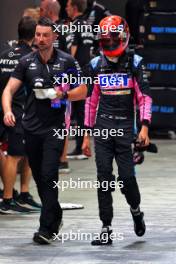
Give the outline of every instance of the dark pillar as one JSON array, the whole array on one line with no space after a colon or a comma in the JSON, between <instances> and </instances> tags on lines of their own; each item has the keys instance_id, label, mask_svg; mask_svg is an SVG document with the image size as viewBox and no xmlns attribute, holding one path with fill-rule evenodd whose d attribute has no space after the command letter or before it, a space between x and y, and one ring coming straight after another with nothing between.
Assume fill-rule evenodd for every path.
<instances>
[{"instance_id":1,"label":"dark pillar","mask_svg":"<svg viewBox=\"0 0 176 264\"><path fill-rule=\"evenodd\" d=\"M36 0L1 0L0 7L0 26L1 24L0 31L0 41L3 42L9 40L16 39L17 37L17 26L20 19L23 13L23 10L26 8L31 7L35 7L36 2L37 4Z\"/></svg>"}]
</instances>

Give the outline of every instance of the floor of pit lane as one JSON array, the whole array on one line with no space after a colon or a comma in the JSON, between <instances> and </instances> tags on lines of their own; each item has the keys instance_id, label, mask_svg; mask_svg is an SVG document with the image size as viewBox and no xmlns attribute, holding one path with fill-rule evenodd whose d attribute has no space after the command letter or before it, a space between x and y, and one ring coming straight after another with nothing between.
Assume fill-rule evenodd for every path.
<instances>
[{"instance_id":1,"label":"floor of pit lane","mask_svg":"<svg viewBox=\"0 0 176 264\"><path fill-rule=\"evenodd\" d=\"M113 195L114 205L114 214L113 225L114 231L117 235L112 246L104 247L92 247L90 244L91 237L100 230L101 224L98 218L96 188L70 188L60 192L60 200L65 203L76 203L85 205L83 210L70 210L64 211L64 225L62 229L62 240L57 238L52 245L40 246L33 244L32 237L38 225L38 215L34 214L23 216L4 216L0 215L0 239L1 243L0 252L0 264L41 264L58 264L56 263L69 264L105 264L117 263L142 264L151 264L160 263L165 264L176 263L176 196L175 192L176 180L176 169L175 165L176 151L176 141L168 140L156 140L159 150L157 155L149 153L145 154L145 164L136 167L137 177L142 195L142 202L141 207L145 214L145 218L147 229L145 236L141 238L136 237L133 231L133 226L131 216L127 205L124 198L118 189ZM72 171L69 175L62 175L60 178L67 181L73 180L78 183L80 180L91 181L96 181L96 172L95 168L94 157L90 159L82 161L71 161L70 164ZM31 184L31 191L37 200L36 188L33 181ZM87 237L82 235L80 234L88 234ZM16 186L19 187L19 179ZM117 176L116 167L114 171ZM73 234L77 235L75 240ZM73 140L70 144L73 145Z\"/></svg>"}]
</instances>

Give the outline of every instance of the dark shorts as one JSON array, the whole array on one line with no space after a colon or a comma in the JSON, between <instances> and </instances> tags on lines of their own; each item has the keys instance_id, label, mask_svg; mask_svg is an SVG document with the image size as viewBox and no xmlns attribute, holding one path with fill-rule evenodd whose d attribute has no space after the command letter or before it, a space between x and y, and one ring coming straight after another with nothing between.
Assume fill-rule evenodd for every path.
<instances>
[{"instance_id":1,"label":"dark shorts","mask_svg":"<svg viewBox=\"0 0 176 264\"><path fill-rule=\"evenodd\" d=\"M8 134L8 145L7 154L11 156L26 156L25 147L24 134L22 133L16 133L15 129L9 129Z\"/></svg>"},{"instance_id":2,"label":"dark shorts","mask_svg":"<svg viewBox=\"0 0 176 264\"><path fill-rule=\"evenodd\" d=\"M0 142L3 142L7 140L7 135L6 130L7 130L4 124L3 119L3 114L0 110Z\"/></svg>"}]
</instances>

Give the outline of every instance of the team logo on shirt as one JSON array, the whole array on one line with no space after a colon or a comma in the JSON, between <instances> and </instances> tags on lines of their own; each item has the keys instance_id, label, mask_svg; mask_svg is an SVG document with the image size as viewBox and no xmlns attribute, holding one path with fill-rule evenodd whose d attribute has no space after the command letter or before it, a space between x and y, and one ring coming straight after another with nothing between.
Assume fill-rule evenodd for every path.
<instances>
[{"instance_id":1,"label":"team logo on shirt","mask_svg":"<svg viewBox=\"0 0 176 264\"><path fill-rule=\"evenodd\" d=\"M11 51L10 53L9 51L8 57L11 58L15 55L13 51Z\"/></svg>"},{"instance_id":2,"label":"team logo on shirt","mask_svg":"<svg viewBox=\"0 0 176 264\"><path fill-rule=\"evenodd\" d=\"M58 64L54 64L53 66L53 70L60 70L61 66L60 63Z\"/></svg>"},{"instance_id":3,"label":"team logo on shirt","mask_svg":"<svg viewBox=\"0 0 176 264\"><path fill-rule=\"evenodd\" d=\"M37 65L35 63L31 63L29 66L29 70L36 70L37 69Z\"/></svg>"}]
</instances>

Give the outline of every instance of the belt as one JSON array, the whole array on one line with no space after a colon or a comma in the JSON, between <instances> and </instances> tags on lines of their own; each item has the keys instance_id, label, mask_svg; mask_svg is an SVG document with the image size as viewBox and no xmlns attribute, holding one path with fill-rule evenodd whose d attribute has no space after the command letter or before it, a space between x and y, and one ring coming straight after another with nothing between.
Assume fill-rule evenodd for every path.
<instances>
[{"instance_id":1,"label":"belt","mask_svg":"<svg viewBox=\"0 0 176 264\"><path fill-rule=\"evenodd\" d=\"M100 114L100 117L105 118L116 120L126 120L127 118L127 117L112 115L104 114Z\"/></svg>"}]
</instances>

